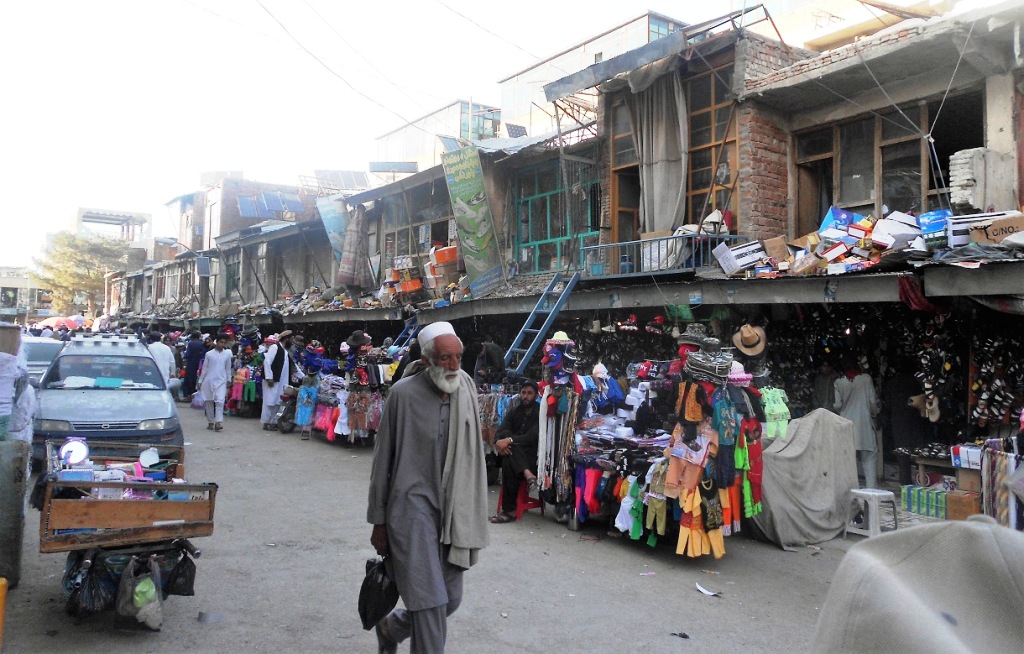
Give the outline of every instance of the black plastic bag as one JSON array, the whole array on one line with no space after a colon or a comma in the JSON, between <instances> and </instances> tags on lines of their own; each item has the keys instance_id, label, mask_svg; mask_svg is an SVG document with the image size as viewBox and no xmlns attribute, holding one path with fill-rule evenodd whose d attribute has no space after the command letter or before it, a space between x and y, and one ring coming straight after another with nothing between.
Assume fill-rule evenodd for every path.
<instances>
[{"instance_id":1,"label":"black plastic bag","mask_svg":"<svg viewBox=\"0 0 1024 654\"><path fill-rule=\"evenodd\" d=\"M196 573L196 566L194 562L188 554L184 554L168 576L164 590L164 595L194 596L194 584Z\"/></svg>"},{"instance_id":2,"label":"black plastic bag","mask_svg":"<svg viewBox=\"0 0 1024 654\"><path fill-rule=\"evenodd\" d=\"M380 558L373 558L366 561L366 574L363 580L358 600L358 611L364 630L369 630L375 627L378 622L388 615L397 604L399 597L399 593L396 585L387 572L384 559Z\"/></svg>"}]
</instances>

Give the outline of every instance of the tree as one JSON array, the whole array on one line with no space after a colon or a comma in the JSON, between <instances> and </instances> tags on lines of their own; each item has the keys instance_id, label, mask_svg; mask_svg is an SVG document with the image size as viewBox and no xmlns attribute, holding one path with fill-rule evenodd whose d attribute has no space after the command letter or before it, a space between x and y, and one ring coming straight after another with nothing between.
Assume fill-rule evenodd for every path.
<instances>
[{"instance_id":1,"label":"tree","mask_svg":"<svg viewBox=\"0 0 1024 654\"><path fill-rule=\"evenodd\" d=\"M104 275L111 270L122 269L126 263L129 243L103 237L79 236L67 231L54 235L44 259L35 261L37 268L36 278L38 286L50 289L52 297L52 306L55 312L67 315L74 307L76 295L85 298L86 311L92 316L97 316L97 305L104 300Z\"/></svg>"}]
</instances>

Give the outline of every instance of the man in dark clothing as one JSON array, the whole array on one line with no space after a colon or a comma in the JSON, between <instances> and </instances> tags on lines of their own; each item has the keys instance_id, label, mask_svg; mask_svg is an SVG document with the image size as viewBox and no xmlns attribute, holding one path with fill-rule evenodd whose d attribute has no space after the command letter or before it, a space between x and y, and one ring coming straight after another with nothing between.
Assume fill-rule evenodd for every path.
<instances>
[{"instance_id":1,"label":"man in dark clothing","mask_svg":"<svg viewBox=\"0 0 1024 654\"><path fill-rule=\"evenodd\" d=\"M526 380L521 387L519 404L509 410L501 426L498 430L493 444L501 459L502 477L502 512L498 513L489 520L493 523L500 524L514 521L520 483L525 479L532 493L537 487L536 468L537 464L539 428L539 406L536 400L538 391L537 383Z\"/></svg>"},{"instance_id":2,"label":"man in dark clothing","mask_svg":"<svg viewBox=\"0 0 1024 654\"><path fill-rule=\"evenodd\" d=\"M488 341L481 344L481 349L477 356L473 373L475 383L479 386L500 382L505 373L504 358L505 353L498 344Z\"/></svg>"},{"instance_id":3,"label":"man in dark clothing","mask_svg":"<svg viewBox=\"0 0 1024 654\"><path fill-rule=\"evenodd\" d=\"M198 376L199 367L206 354L207 350L201 334L197 329L192 332L185 350L184 356L185 362L185 376L183 385L185 397L190 397L195 393Z\"/></svg>"}]
</instances>

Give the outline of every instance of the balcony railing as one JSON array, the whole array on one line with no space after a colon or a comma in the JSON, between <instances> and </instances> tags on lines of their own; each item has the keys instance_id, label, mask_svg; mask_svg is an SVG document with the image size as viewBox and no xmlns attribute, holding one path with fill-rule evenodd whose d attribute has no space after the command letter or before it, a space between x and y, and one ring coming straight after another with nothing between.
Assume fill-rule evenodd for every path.
<instances>
[{"instance_id":1,"label":"balcony railing","mask_svg":"<svg viewBox=\"0 0 1024 654\"><path fill-rule=\"evenodd\" d=\"M718 269L718 264L711 250L725 242L731 246L749 240L745 237L730 235L700 235L686 234L639 240L581 247L582 277L591 279L613 277L646 276L663 274L696 273Z\"/></svg>"}]
</instances>

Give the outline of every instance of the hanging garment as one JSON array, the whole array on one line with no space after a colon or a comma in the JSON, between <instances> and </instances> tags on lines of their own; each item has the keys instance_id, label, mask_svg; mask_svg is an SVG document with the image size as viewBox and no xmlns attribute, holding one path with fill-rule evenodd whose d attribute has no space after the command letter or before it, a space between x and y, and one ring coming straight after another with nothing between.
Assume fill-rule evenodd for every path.
<instances>
[{"instance_id":1,"label":"hanging garment","mask_svg":"<svg viewBox=\"0 0 1024 654\"><path fill-rule=\"evenodd\" d=\"M622 486L625 494L620 496L620 507L614 522L616 528L623 533L627 533L631 532L633 525L633 517L631 511L632 506L636 500L636 495L632 492L632 488L636 485L636 476L630 476L624 482Z\"/></svg>"},{"instance_id":2,"label":"hanging garment","mask_svg":"<svg viewBox=\"0 0 1024 654\"><path fill-rule=\"evenodd\" d=\"M786 438L790 413L787 404L789 400L784 390L780 388L766 387L761 389L762 397L762 403L767 424L765 436L769 438Z\"/></svg>"},{"instance_id":3,"label":"hanging garment","mask_svg":"<svg viewBox=\"0 0 1024 654\"><path fill-rule=\"evenodd\" d=\"M314 386L302 386L299 390L296 402L296 408L295 425L302 427L310 426L313 416L314 410L316 406L318 394L318 389Z\"/></svg>"}]
</instances>

